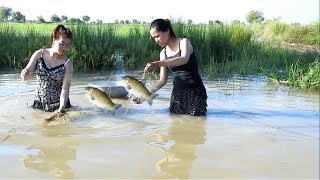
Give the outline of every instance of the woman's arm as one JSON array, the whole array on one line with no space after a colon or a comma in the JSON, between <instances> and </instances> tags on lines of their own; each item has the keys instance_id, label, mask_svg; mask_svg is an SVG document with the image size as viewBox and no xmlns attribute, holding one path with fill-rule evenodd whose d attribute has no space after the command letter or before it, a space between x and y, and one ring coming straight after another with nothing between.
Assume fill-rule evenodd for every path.
<instances>
[{"instance_id":1,"label":"woman's arm","mask_svg":"<svg viewBox=\"0 0 320 180\"><path fill-rule=\"evenodd\" d=\"M160 89L166 84L168 76L167 72L167 68L165 67L160 67L160 78L158 82L152 87L151 92L152 93L153 93L159 90ZM162 50L160 54L160 61L164 61L165 59L164 50Z\"/></svg>"},{"instance_id":2,"label":"woman's arm","mask_svg":"<svg viewBox=\"0 0 320 180\"><path fill-rule=\"evenodd\" d=\"M60 97L60 106L58 110L58 112L63 112L65 109L66 104L67 100L69 97L69 92L71 84L71 82L73 74L73 65L71 60L69 58L65 64L65 74L64 76L62 89Z\"/></svg>"},{"instance_id":3,"label":"woman's arm","mask_svg":"<svg viewBox=\"0 0 320 180\"><path fill-rule=\"evenodd\" d=\"M190 55L193 51L193 48L190 41L187 38L183 38L180 42L181 57L172 58L164 60L157 61L151 62L147 64L144 70L144 73L147 74L150 72L155 70L160 67L174 67L183 65L188 63Z\"/></svg>"},{"instance_id":4,"label":"woman's arm","mask_svg":"<svg viewBox=\"0 0 320 180\"><path fill-rule=\"evenodd\" d=\"M31 57L27 65L24 69L21 70L21 74L20 76L23 81L28 80L31 76L31 74L35 69L38 59L40 59L42 51L41 49L36 51L35 51Z\"/></svg>"}]
</instances>

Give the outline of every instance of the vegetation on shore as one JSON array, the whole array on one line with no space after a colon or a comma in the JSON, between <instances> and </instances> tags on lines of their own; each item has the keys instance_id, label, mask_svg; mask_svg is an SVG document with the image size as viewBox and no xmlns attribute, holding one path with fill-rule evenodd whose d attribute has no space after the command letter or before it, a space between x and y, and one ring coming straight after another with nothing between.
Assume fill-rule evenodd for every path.
<instances>
[{"instance_id":1,"label":"vegetation on shore","mask_svg":"<svg viewBox=\"0 0 320 180\"><path fill-rule=\"evenodd\" d=\"M320 47L320 23L303 26L291 24L291 25L271 21L263 24L256 24L246 25L239 23L234 23L227 25L217 23L205 25L186 24L178 22L172 24L178 37L188 37L191 41L197 54L201 72L208 78L221 74L246 74L265 75L274 82L308 90L320 90L320 59L318 47ZM147 62L159 59L160 48L149 35L149 27L145 24L65 24L74 32L74 40L68 56L73 59L75 70L79 72L89 72L113 69L119 53L124 54L122 58L125 64L125 70L142 70ZM0 65L1 69L20 69L24 67L35 50L44 47L49 47L49 36L56 24L0 23ZM305 50L284 47L283 43L290 44L308 45L309 49Z\"/></svg>"}]
</instances>

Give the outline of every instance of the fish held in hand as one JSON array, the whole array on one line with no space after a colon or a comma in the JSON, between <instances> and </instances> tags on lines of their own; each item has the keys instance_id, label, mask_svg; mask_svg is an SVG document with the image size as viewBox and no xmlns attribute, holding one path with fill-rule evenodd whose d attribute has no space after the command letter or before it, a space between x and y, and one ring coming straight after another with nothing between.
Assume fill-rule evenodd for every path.
<instances>
[{"instance_id":1,"label":"fish held in hand","mask_svg":"<svg viewBox=\"0 0 320 180\"><path fill-rule=\"evenodd\" d=\"M149 105L152 106L153 100L154 98L158 96L158 94L156 93L152 93L147 89L143 83L134 77L130 76L123 76L122 78L122 82L127 86L131 89L130 90L134 96L139 97L144 97L142 98L147 99Z\"/></svg>"},{"instance_id":2,"label":"fish held in hand","mask_svg":"<svg viewBox=\"0 0 320 180\"><path fill-rule=\"evenodd\" d=\"M115 115L117 109L121 107L122 106L121 104L117 104L113 103L113 102L104 92L97 88L93 87L85 87L85 90L86 94L90 101L98 107L103 108L107 108L107 109L112 111L112 115Z\"/></svg>"}]
</instances>

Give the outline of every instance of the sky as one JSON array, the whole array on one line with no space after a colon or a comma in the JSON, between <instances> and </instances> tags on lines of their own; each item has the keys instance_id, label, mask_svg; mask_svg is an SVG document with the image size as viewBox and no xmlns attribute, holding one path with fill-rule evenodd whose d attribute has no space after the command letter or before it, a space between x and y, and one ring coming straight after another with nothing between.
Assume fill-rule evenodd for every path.
<instances>
[{"instance_id":1,"label":"sky","mask_svg":"<svg viewBox=\"0 0 320 180\"><path fill-rule=\"evenodd\" d=\"M319 9L320 9L319 0L218 0L197 0L193 1L189 0L159 0L157 1L151 0L66 0L0 0L0 6L8 7L15 11L19 11L26 16L26 20L36 20L38 16L42 16L46 21L50 21L50 17L55 14L61 17L63 14L69 18L81 18L85 15L90 16L90 21L103 20L103 22L113 22L116 20L129 20L136 19L140 21L150 22L156 18L164 18L187 21L189 19L196 23L206 23L210 20L217 20L228 23L234 20L239 20L246 23L246 16L250 10L257 10L263 13L263 17L266 19L280 18L280 22L289 23L311 24L309 23L319 22L320 18Z\"/></svg>"}]
</instances>

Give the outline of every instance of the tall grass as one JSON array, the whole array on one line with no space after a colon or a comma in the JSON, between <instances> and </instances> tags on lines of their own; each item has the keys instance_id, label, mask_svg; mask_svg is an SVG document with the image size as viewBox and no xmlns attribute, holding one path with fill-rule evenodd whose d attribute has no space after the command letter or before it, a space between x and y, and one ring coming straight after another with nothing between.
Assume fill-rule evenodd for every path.
<instances>
[{"instance_id":1,"label":"tall grass","mask_svg":"<svg viewBox=\"0 0 320 180\"><path fill-rule=\"evenodd\" d=\"M272 21L268 21L267 23L261 24L258 23L250 25L250 29L255 32L255 34L265 41L269 41L275 43L294 43L303 44L316 45L320 45L320 22L317 22L309 25L291 24L287 24L279 22Z\"/></svg>"},{"instance_id":2,"label":"tall grass","mask_svg":"<svg viewBox=\"0 0 320 180\"><path fill-rule=\"evenodd\" d=\"M319 82L319 77L314 75L319 65L319 52L309 53L304 53L287 50L274 46L275 41L258 41L254 38L257 32L254 28L261 30L269 30L280 41L288 37L284 35L293 27L283 24L269 24L267 29L255 25L249 26L238 24L225 25L221 24L205 25L188 25L180 23L173 23L176 35L179 37L188 37L192 43L198 59L201 71L208 77L213 77L218 74L228 74L232 73L243 74L261 74L280 79L294 82L300 79L289 72L300 72L303 68L304 75L304 79L308 76L308 80L303 80L304 83L297 85L293 83L288 83L288 85L319 89L319 86L314 82ZM74 39L71 49L67 54L74 62L75 70L79 72L88 72L106 70L113 70L117 52L123 54L123 59L126 69L135 70L142 70L145 64L150 61L154 61L159 59L160 47L150 38L148 25L90 24L67 24L66 27L70 28L74 35ZM41 48L50 46L49 39L50 34L56 25L30 24L24 24L0 23L0 52L0 67L12 69L20 69L25 66L27 61L35 50ZM306 33L311 33L310 37L315 34L319 35L319 24L314 24L315 30ZM317 38L311 38L313 43L318 43ZM293 66L299 62L297 67ZM308 73L305 69L309 69Z\"/></svg>"},{"instance_id":3,"label":"tall grass","mask_svg":"<svg viewBox=\"0 0 320 180\"><path fill-rule=\"evenodd\" d=\"M0 43L1 41L0 50L0 65L2 68L15 69L20 68L27 63L28 59L37 48L41 48L48 45L49 37L37 32L30 26L25 26L23 33L10 24L8 23L0 23Z\"/></svg>"}]
</instances>

